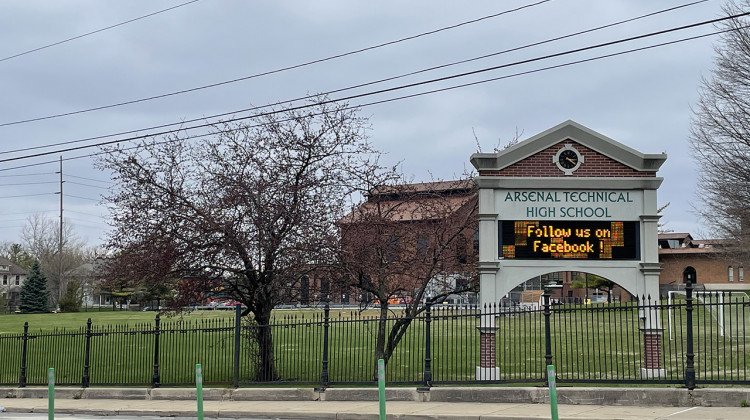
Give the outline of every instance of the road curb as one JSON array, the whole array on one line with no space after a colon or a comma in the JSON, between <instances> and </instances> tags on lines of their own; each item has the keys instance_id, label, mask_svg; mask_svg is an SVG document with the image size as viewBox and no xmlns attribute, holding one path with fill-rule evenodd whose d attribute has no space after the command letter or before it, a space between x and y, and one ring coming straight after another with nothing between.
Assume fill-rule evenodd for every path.
<instances>
[{"instance_id":1,"label":"road curb","mask_svg":"<svg viewBox=\"0 0 750 420\"><path fill-rule=\"evenodd\" d=\"M681 388L593 388L587 387L573 388L559 387L557 393L560 405L592 405L658 407L737 407L750 402L750 388L720 388L688 390ZM540 387L436 387L425 391L412 388L386 388L387 401L458 403L463 402L488 403L520 403L549 404L548 389ZM378 390L373 388L331 388L321 391L310 388L207 388L203 390L204 401L271 401L286 402L301 401L362 402L378 400ZM84 399L93 400L145 400L196 401L196 390L191 388L76 388L56 387L56 400ZM47 398L47 389L39 387L23 388L0 388L0 406L3 399L38 399Z\"/></svg>"}]
</instances>

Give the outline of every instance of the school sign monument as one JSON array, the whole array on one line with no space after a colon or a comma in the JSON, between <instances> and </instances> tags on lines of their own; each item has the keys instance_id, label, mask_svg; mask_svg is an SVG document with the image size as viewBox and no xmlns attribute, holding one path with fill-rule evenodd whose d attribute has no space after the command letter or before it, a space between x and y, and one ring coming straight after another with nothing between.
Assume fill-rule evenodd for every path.
<instances>
[{"instance_id":1,"label":"school sign monument","mask_svg":"<svg viewBox=\"0 0 750 420\"><path fill-rule=\"evenodd\" d=\"M666 154L643 154L572 121L568 121L502 151L494 153L478 153L471 156L471 162L478 172L476 180L479 191L479 270L482 305L497 302L516 286L532 278L557 271L574 271L594 274L615 282L635 296L658 297L659 284L657 190L663 180L655 175L666 159ZM665 373L660 364L661 340L660 320L655 310L643 309L644 364L640 373L647 377L659 377ZM495 357L495 335L497 331L493 317L483 317L481 327L481 365L477 367L477 378L489 380L500 378Z\"/></svg>"}]
</instances>

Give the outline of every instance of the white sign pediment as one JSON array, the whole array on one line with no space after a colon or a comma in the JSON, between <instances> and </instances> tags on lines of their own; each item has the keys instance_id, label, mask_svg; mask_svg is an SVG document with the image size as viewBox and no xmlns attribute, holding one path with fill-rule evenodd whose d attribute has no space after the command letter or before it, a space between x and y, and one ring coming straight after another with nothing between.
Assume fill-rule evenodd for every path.
<instances>
[{"instance_id":1,"label":"white sign pediment","mask_svg":"<svg viewBox=\"0 0 750 420\"><path fill-rule=\"evenodd\" d=\"M643 191L635 190L585 190L563 189L495 189L495 202L499 220L592 220L615 221L637 221L643 213Z\"/></svg>"}]
</instances>

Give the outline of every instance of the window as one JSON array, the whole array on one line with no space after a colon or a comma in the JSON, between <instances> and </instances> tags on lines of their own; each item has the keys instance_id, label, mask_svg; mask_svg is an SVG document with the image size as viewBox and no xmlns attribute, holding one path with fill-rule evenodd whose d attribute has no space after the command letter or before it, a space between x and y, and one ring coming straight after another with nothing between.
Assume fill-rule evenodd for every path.
<instances>
[{"instance_id":1,"label":"window","mask_svg":"<svg viewBox=\"0 0 750 420\"><path fill-rule=\"evenodd\" d=\"M18 275L16 275L15 280L15 285L20 285L20 276Z\"/></svg>"},{"instance_id":2,"label":"window","mask_svg":"<svg viewBox=\"0 0 750 420\"><path fill-rule=\"evenodd\" d=\"M7 285L8 283L8 277L7 275L3 275L3 285Z\"/></svg>"},{"instance_id":3,"label":"window","mask_svg":"<svg viewBox=\"0 0 750 420\"><path fill-rule=\"evenodd\" d=\"M330 283L329 279L325 278L321 278L320 281L320 286L321 298L326 300L327 301L329 300L330 296Z\"/></svg>"},{"instance_id":4,"label":"window","mask_svg":"<svg viewBox=\"0 0 750 420\"><path fill-rule=\"evenodd\" d=\"M429 238L425 235L419 235L417 238L417 250L418 254L422 255L426 254L428 247L429 242Z\"/></svg>"},{"instance_id":5,"label":"window","mask_svg":"<svg viewBox=\"0 0 750 420\"><path fill-rule=\"evenodd\" d=\"M738 279L740 282L744 282L744 271L742 266L741 266L739 267L738 268Z\"/></svg>"},{"instance_id":6,"label":"window","mask_svg":"<svg viewBox=\"0 0 750 420\"><path fill-rule=\"evenodd\" d=\"M386 255L386 261L390 262L394 262L398 259L400 252L400 237L393 235L389 239L389 243L387 244Z\"/></svg>"},{"instance_id":7,"label":"window","mask_svg":"<svg viewBox=\"0 0 750 420\"><path fill-rule=\"evenodd\" d=\"M466 239L463 235L459 235L457 238L456 251L456 255L457 259L460 264L466 264L467 261Z\"/></svg>"},{"instance_id":8,"label":"window","mask_svg":"<svg viewBox=\"0 0 750 420\"><path fill-rule=\"evenodd\" d=\"M303 276L300 281L300 298L301 304L305 305L309 304L310 294L310 288L309 277Z\"/></svg>"},{"instance_id":9,"label":"window","mask_svg":"<svg viewBox=\"0 0 750 420\"><path fill-rule=\"evenodd\" d=\"M733 282L734 280L734 273L733 268L734 267L730 266L728 268L728 280L729 282Z\"/></svg>"}]
</instances>

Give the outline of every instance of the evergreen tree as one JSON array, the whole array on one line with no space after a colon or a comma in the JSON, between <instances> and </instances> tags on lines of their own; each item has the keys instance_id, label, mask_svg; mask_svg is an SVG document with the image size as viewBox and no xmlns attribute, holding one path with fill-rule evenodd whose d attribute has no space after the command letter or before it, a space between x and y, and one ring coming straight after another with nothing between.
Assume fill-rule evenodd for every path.
<instances>
[{"instance_id":1,"label":"evergreen tree","mask_svg":"<svg viewBox=\"0 0 750 420\"><path fill-rule=\"evenodd\" d=\"M62 312L80 312L83 297L81 283L74 280L69 282L65 292L59 301L59 307Z\"/></svg>"},{"instance_id":2,"label":"evergreen tree","mask_svg":"<svg viewBox=\"0 0 750 420\"><path fill-rule=\"evenodd\" d=\"M20 309L22 313L49 313L48 300L47 281L40 269L40 265L38 261L34 261L27 280L22 287L20 299Z\"/></svg>"}]
</instances>

